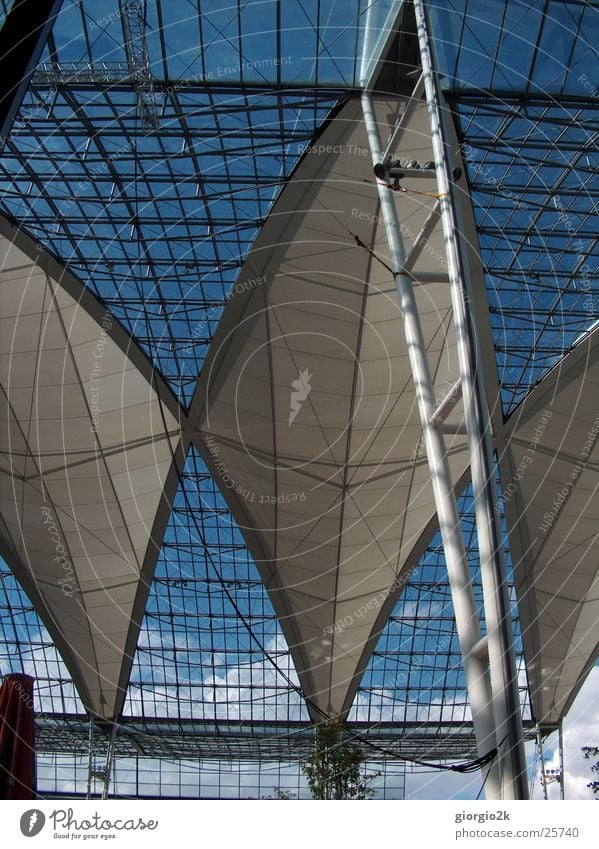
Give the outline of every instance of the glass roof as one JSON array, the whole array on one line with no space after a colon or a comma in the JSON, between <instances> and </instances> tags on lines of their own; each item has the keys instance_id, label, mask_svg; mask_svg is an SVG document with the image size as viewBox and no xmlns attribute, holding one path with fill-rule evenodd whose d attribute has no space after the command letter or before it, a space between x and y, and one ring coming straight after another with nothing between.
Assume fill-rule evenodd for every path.
<instances>
[{"instance_id":1,"label":"glass roof","mask_svg":"<svg viewBox=\"0 0 599 849\"><path fill-rule=\"evenodd\" d=\"M43 624L11 571L0 557L0 675L15 672L29 674L35 678L35 711L54 713L82 713L83 708L68 672Z\"/></svg>"},{"instance_id":2,"label":"glass roof","mask_svg":"<svg viewBox=\"0 0 599 849\"><path fill-rule=\"evenodd\" d=\"M226 3L221 0L154 0L134 3L112 0L65 0L43 60L63 66L87 64L94 67L127 68L130 57L126 35L127 20L138 18L142 23L152 75L156 80L179 81L193 79L201 81L313 86L327 85L353 87L357 85L366 23L378 39L401 4L397 0L263 0L238 0Z\"/></svg>"},{"instance_id":3,"label":"glass roof","mask_svg":"<svg viewBox=\"0 0 599 849\"><path fill-rule=\"evenodd\" d=\"M309 719L307 709L299 693L299 685L286 644L268 596L251 557L215 483L196 451L192 446L166 533L149 600L136 654L124 713L131 716L233 720L290 722Z\"/></svg>"},{"instance_id":4,"label":"glass roof","mask_svg":"<svg viewBox=\"0 0 599 849\"><path fill-rule=\"evenodd\" d=\"M255 0L224 5L219 0L119 3L109 0L65 0L0 161L0 209L15 217L41 244L62 259L91 288L147 352L184 404L188 402L224 303L248 251L273 202L301 154L347 88L355 87L366 19L377 40L384 34L386 21L397 13L398 0L334 0L326 5L314 0Z\"/></svg>"},{"instance_id":5,"label":"glass roof","mask_svg":"<svg viewBox=\"0 0 599 849\"><path fill-rule=\"evenodd\" d=\"M223 8L218 4L156 3L119 5L110 2L89 4L65 0L51 39L0 161L0 204L87 283L144 348L184 403L188 402L223 305L247 253L274 200L301 154L348 87L354 86L367 17L379 42L386 22L397 13L398 2L335 3L322 10L319 3L256 2ZM596 229L592 225L598 193L596 81L599 69L599 7L590 3L441 1L430 8L437 55L447 92L456 106L485 262L504 405L507 412L597 318ZM138 45L143 45L150 75L132 87ZM156 124L149 127L139 100L143 97L155 114ZM294 52L284 52L291 33Z\"/></svg>"},{"instance_id":6,"label":"glass roof","mask_svg":"<svg viewBox=\"0 0 599 849\"><path fill-rule=\"evenodd\" d=\"M487 271L487 285L504 407L508 411L525 396L528 390L548 371L599 318L599 299L597 204L599 197L599 110L566 104L558 106L546 104L518 105L508 103L464 101L459 104L460 121L483 261Z\"/></svg>"},{"instance_id":7,"label":"glass roof","mask_svg":"<svg viewBox=\"0 0 599 849\"><path fill-rule=\"evenodd\" d=\"M239 531L215 483L193 446L186 462L161 551L139 638L123 715L127 717L212 720L277 721L288 724L308 720L308 711L299 693L299 685L283 635L265 589ZM69 675L41 621L9 569L4 567L0 573L0 674L23 671L36 677L36 710L45 713L80 714L84 712Z\"/></svg>"},{"instance_id":8,"label":"glass roof","mask_svg":"<svg viewBox=\"0 0 599 849\"><path fill-rule=\"evenodd\" d=\"M188 402L224 303L248 251L272 203L299 156L335 102L330 93L292 91L287 93L168 90L161 99L161 131L149 134L140 124L134 93L90 88L74 93L69 86L56 91L34 87L28 94L0 162L0 207L15 218L48 249L68 263L70 268L102 301L144 349L184 403Z\"/></svg>"},{"instance_id":9,"label":"glass roof","mask_svg":"<svg viewBox=\"0 0 599 849\"><path fill-rule=\"evenodd\" d=\"M453 90L486 90L497 94L539 95L557 98L563 95L585 95L589 93L588 81L597 82L599 67L599 3L588 0L436 0L428 4L438 64L445 77L444 85Z\"/></svg>"},{"instance_id":10,"label":"glass roof","mask_svg":"<svg viewBox=\"0 0 599 849\"><path fill-rule=\"evenodd\" d=\"M482 257L487 271L487 285L504 409L507 414L543 376L599 318L597 202L599 198L599 4L591 2L555 2L548 0L439 0L430 7L437 61L444 76L443 85L458 116L458 123L475 211Z\"/></svg>"},{"instance_id":11,"label":"glass roof","mask_svg":"<svg viewBox=\"0 0 599 849\"><path fill-rule=\"evenodd\" d=\"M262 758L267 748L305 755L307 738L298 736L311 725L285 641L259 576L217 488L193 447L189 454L150 595L136 653L119 736L121 742L120 769L125 769L132 736L139 741L143 754L167 759L163 768L169 773L169 758L181 747L181 736L195 732L198 722L205 722L202 747L205 753L212 735L219 735L210 747L215 756L226 751L251 753L251 738L239 741L240 729L230 723L246 722L261 741L252 756ZM447 739L442 738L443 751L463 761L467 753L476 756L453 610L440 538L437 533L414 571L376 645L348 718L351 728L360 735L366 756L375 763L381 749L370 750L368 742L390 749L399 728L402 746L412 741L409 758L429 751L442 727ZM47 715L66 713L65 726L48 726L53 739L67 728L70 737L85 736L72 717L84 713L68 675L38 617L8 569L2 572L0 603L0 671L26 671L36 676L36 709ZM483 605L471 488L466 488L459 503L477 603ZM524 722L531 720L516 604L512 585L509 552L506 548ZM64 757L64 772L70 779L74 762ZM41 731L40 746L48 746L47 734ZM157 762L142 769L158 769Z\"/></svg>"}]
</instances>

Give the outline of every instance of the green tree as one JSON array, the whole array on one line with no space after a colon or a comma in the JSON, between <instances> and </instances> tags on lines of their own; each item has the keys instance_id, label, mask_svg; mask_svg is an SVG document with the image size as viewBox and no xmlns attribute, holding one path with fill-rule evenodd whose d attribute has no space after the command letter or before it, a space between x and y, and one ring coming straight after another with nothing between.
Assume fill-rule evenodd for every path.
<instances>
[{"instance_id":1,"label":"green tree","mask_svg":"<svg viewBox=\"0 0 599 849\"><path fill-rule=\"evenodd\" d=\"M295 793L281 788L280 787L276 787L272 796L262 797L267 800L293 800L297 798Z\"/></svg>"},{"instance_id":2,"label":"green tree","mask_svg":"<svg viewBox=\"0 0 599 849\"><path fill-rule=\"evenodd\" d=\"M599 747L593 746L586 746L581 748L585 758L586 759L595 759L595 763L591 767L591 771L595 773L599 773ZM599 780L593 780L586 786L592 789L593 794L599 796Z\"/></svg>"},{"instance_id":3,"label":"green tree","mask_svg":"<svg viewBox=\"0 0 599 849\"><path fill-rule=\"evenodd\" d=\"M369 784L379 773L368 776L362 773L361 767L363 759L360 749L349 744L344 738L343 722L337 715L318 724L315 728L313 754L300 766L306 775L312 798L321 800L368 799L374 795L374 791Z\"/></svg>"}]
</instances>

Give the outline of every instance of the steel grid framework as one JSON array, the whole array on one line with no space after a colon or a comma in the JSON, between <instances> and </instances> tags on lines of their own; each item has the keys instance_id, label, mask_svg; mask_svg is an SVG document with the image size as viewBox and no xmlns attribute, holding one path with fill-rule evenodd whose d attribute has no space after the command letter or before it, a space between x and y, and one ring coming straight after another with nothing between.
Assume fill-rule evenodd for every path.
<instances>
[{"instance_id":1,"label":"steel grid framework","mask_svg":"<svg viewBox=\"0 0 599 849\"><path fill-rule=\"evenodd\" d=\"M481 251L488 278L489 298L505 412L510 411L597 319L599 282L597 251L599 240L595 223L599 189L599 105L596 100L541 103L537 100L510 97L494 100L455 93L451 99L459 115L462 142L477 221Z\"/></svg>"},{"instance_id":2,"label":"steel grid framework","mask_svg":"<svg viewBox=\"0 0 599 849\"><path fill-rule=\"evenodd\" d=\"M208 345L243 260L274 199L291 174L296 161L336 102L340 92L300 91L283 92L196 90L168 91L163 102L160 133L149 133L137 116L136 93L88 88L76 93L61 86L54 92L32 88L5 148L0 173L4 187L2 205L39 243L63 259L142 346L185 404L190 398Z\"/></svg>"},{"instance_id":3,"label":"steel grid framework","mask_svg":"<svg viewBox=\"0 0 599 849\"><path fill-rule=\"evenodd\" d=\"M172 721L162 719L151 722L124 718L119 725L116 741L115 758L136 757L181 760L217 760L221 758L239 761L292 762L308 758L312 750L313 726L309 723L288 723L283 730L280 724L224 721L217 723L182 720ZM382 760L397 761L414 758L444 762L476 757L474 741L468 724L457 722L406 722L399 735L394 720L369 727L361 723L348 723L348 731L372 743L373 747L364 746L363 750L366 761L378 763ZM54 714L40 714L36 721L36 738L38 751L43 754L66 753L83 757L88 755L88 719L85 714L60 717ZM99 759L107 754L110 728L96 736L94 755ZM374 746L384 749L388 754L384 757Z\"/></svg>"},{"instance_id":4,"label":"steel grid framework","mask_svg":"<svg viewBox=\"0 0 599 849\"><path fill-rule=\"evenodd\" d=\"M290 798L311 798L298 767L297 752L292 753L293 761L270 760L223 760L221 751L219 758L211 759L171 758L164 756L159 760L134 754L117 760L111 798L148 799L178 799L182 798L221 799L277 799L282 790ZM69 789L67 778L78 787L85 786L87 773L87 756L67 754L42 756L38 759L38 768L45 788L40 798L99 798L98 783L94 780L89 795ZM389 761L367 763L364 771L371 777L377 799L396 799L405 797L406 776L400 764Z\"/></svg>"},{"instance_id":5,"label":"steel grid framework","mask_svg":"<svg viewBox=\"0 0 599 849\"><path fill-rule=\"evenodd\" d=\"M529 4L463 0L431 4L430 13L438 61L444 75L442 83L455 115L477 220L481 252L485 265L504 409L508 413L592 325L599 315L596 215L599 180L597 73L599 69L599 5L595 2L543 0Z\"/></svg>"}]
</instances>

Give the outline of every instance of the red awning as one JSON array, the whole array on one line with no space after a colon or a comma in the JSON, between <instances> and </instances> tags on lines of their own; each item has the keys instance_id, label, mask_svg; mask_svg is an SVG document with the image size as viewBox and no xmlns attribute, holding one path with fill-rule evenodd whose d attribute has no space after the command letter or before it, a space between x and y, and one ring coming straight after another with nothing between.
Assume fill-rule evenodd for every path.
<instances>
[{"instance_id":1,"label":"red awning","mask_svg":"<svg viewBox=\"0 0 599 849\"><path fill-rule=\"evenodd\" d=\"M35 798L35 742L33 692L33 678L23 674L10 674L5 677L0 687L0 798L6 800L23 800Z\"/></svg>"}]
</instances>

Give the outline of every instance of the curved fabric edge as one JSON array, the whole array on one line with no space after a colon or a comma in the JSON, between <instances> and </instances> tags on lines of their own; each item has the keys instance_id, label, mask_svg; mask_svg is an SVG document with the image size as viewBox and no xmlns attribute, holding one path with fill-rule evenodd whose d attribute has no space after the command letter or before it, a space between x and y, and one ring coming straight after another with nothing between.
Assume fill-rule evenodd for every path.
<instances>
[{"instance_id":1,"label":"curved fabric edge","mask_svg":"<svg viewBox=\"0 0 599 849\"><path fill-rule=\"evenodd\" d=\"M599 580L599 542L597 538L599 467L596 460L598 415L593 411L599 377L599 327L588 334L559 361L507 418L498 447L506 513L514 559L514 574L533 711L537 721L545 727L555 727L567 713L599 654L599 646L592 632L599 610L596 591Z\"/></svg>"},{"instance_id":2,"label":"curved fabric edge","mask_svg":"<svg viewBox=\"0 0 599 849\"><path fill-rule=\"evenodd\" d=\"M135 552L143 552L135 581L136 587L131 602L126 633L119 630L118 638L107 630L105 634L98 630L98 621L87 618L90 634L96 633L112 651L111 663L104 670L97 654L95 664L77 653L75 632L70 633L60 609L55 607L46 597L43 583L37 586L34 558L40 556L39 536L32 545L33 561L28 565L27 519L19 518L20 508L13 503L2 523L3 527L0 550L27 594L66 664L86 708L100 719L111 720L120 714L153 574L178 484L179 472L184 463L185 447L180 434L184 416L177 400L141 349L115 320L106 321L107 311L88 289L54 257L41 250L32 238L8 219L0 216L0 235L8 244L7 253L15 249L30 260L28 286L45 285L31 282L37 271L45 273L46 285L57 295L48 309L59 318L66 308L75 318L79 309L97 329L97 338L105 340L108 361L113 364L121 358L124 380L130 375L135 378L133 389L146 403L151 402L156 425L138 422L150 434L143 439L126 440L106 454L98 441L98 455L114 464L116 455L125 468L120 471L113 464L113 472L105 471L105 480L112 480L112 474L129 479L111 492L115 508L121 511L122 531L132 540L131 534L135 533ZM61 463L49 472L39 471L40 488L35 486L36 473L28 475L19 480L11 466L4 470L13 481L12 492L17 485L24 492L37 491L41 503L50 506L62 547L74 573L73 584L77 584L80 609L77 620L82 626L81 611L87 609L80 599L92 598L93 588L87 587L85 596L81 594L80 576L73 565L74 561L69 540L75 540L73 533L82 527L85 534L89 518L80 524L77 518L77 503L71 502L72 516L66 516L70 529L66 534L61 524L65 515L63 507L54 504L45 487L44 475L51 478L51 486L57 483L68 490L72 482L69 473L75 467L94 466L89 453L81 450L72 467L65 452L61 479ZM100 564L95 569L93 547L94 531L86 538L92 541L92 553L86 552L84 543L82 555L87 557L100 586L109 585L103 592L111 593L110 581ZM146 499L154 498L146 486L156 487L156 475L163 476L156 506L149 515ZM71 370L81 379L70 344L65 347L64 360L72 363ZM18 419L12 410L8 388L7 405L9 428L18 427ZM27 459L14 462L30 463L30 469L35 466L35 452L30 453L29 443L24 441ZM41 388L36 378L30 389L20 390L30 392L33 399ZM98 701L97 693L103 693L102 680L112 695ZM146 531L135 525L129 527L136 511ZM123 514L124 498L133 499L133 505ZM9 504L13 497L5 485L3 499ZM128 433L134 433L136 426L134 418L127 425ZM18 544L26 556L20 555L13 540L21 538ZM114 656L115 649L121 658L115 669ZM156 469L152 470L152 451L156 457ZM13 358L18 369L19 353L14 353ZM80 504L80 509L85 513L86 498ZM160 466L156 453L161 443ZM151 482L143 485L144 472ZM140 543L140 534L146 536L146 543ZM8 449L10 453L12 437L8 436ZM85 394L81 383L81 396L85 401ZM121 388L127 397L127 384ZM49 546L47 539L41 546ZM141 482L142 490L135 489ZM106 560L103 553L99 561ZM131 409L135 416L135 405Z\"/></svg>"}]
</instances>

